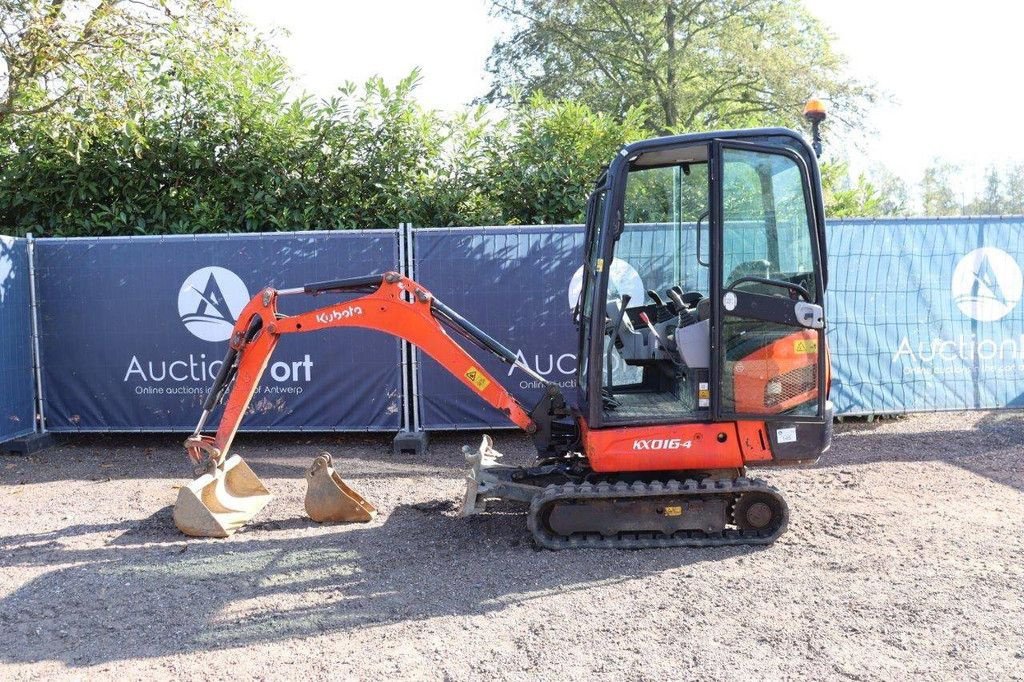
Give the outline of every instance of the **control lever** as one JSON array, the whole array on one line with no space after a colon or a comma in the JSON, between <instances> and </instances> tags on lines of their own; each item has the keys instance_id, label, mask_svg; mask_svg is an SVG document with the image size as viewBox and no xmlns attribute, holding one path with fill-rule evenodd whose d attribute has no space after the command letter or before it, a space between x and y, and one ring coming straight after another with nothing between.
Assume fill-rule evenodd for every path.
<instances>
[{"instance_id":1,"label":"control lever","mask_svg":"<svg viewBox=\"0 0 1024 682\"><path fill-rule=\"evenodd\" d=\"M659 307L664 307L664 301L655 290L651 289L646 292L648 297Z\"/></svg>"},{"instance_id":2,"label":"control lever","mask_svg":"<svg viewBox=\"0 0 1024 682\"><path fill-rule=\"evenodd\" d=\"M682 292L680 288L676 286L667 290L667 294L675 308L674 312L679 313L684 311L686 307L682 297Z\"/></svg>"},{"instance_id":3,"label":"control lever","mask_svg":"<svg viewBox=\"0 0 1024 682\"><path fill-rule=\"evenodd\" d=\"M646 325L660 345L662 349L667 350L668 346L664 339L654 326L646 312L641 312L639 315L639 319Z\"/></svg>"},{"instance_id":4,"label":"control lever","mask_svg":"<svg viewBox=\"0 0 1024 682\"><path fill-rule=\"evenodd\" d=\"M630 294L623 294L621 297L621 306L618 312L617 318L614 322L614 326L612 327L611 342L606 353L606 363L607 389L610 397L613 393L613 351L619 338L619 332L628 304L631 299Z\"/></svg>"}]
</instances>

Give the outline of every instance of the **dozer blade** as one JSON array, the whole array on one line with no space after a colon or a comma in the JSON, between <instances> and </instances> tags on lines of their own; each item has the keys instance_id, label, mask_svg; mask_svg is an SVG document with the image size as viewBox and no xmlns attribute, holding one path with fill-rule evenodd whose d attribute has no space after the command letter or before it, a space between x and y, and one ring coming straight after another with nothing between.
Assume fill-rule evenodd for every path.
<instances>
[{"instance_id":1,"label":"dozer blade","mask_svg":"<svg viewBox=\"0 0 1024 682\"><path fill-rule=\"evenodd\" d=\"M529 503L542 491L542 487L520 482L523 467L508 466L498 463L503 455L493 448L493 442L490 436L484 434L480 447L475 451L468 446L463 446L463 453L469 466L466 476L466 489L460 513L464 517L486 512L488 501L501 499Z\"/></svg>"},{"instance_id":2,"label":"dozer blade","mask_svg":"<svg viewBox=\"0 0 1024 682\"><path fill-rule=\"evenodd\" d=\"M211 466L210 470L180 489L173 513L174 524L186 535L201 537L228 537L254 517L269 502L272 497L260 480L239 455L232 455L220 466Z\"/></svg>"},{"instance_id":3,"label":"dozer blade","mask_svg":"<svg viewBox=\"0 0 1024 682\"><path fill-rule=\"evenodd\" d=\"M324 453L315 458L311 467L307 474L307 490L305 498L305 509L311 519L318 522L368 522L377 516L376 509L360 495L345 484L333 467L333 462L330 454Z\"/></svg>"}]
</instances>

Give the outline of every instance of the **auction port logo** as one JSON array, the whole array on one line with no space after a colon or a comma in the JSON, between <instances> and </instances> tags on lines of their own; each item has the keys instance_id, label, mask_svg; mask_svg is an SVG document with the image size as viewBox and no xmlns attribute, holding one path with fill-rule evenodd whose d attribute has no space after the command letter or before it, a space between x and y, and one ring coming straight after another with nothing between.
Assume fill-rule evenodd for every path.
<instances>
[{"instance_id":1,"label":"auction port logo","mask_svg":"<svg viewBox=\"0 0 1024 682\"><path fill-rule=\"evenodd\" d=\"M952 279L952 297L962 313L973 319L984 322L999 320L1011 312L1021 299L1024 277L1018 263L1005 251L992 247L982 247L968 253L957 263Z\"/></svg>"},{"instance_id":2,"label":"auction port logo","mask_svg":"<svg viewBox=\"0 0 1024 682\"><path fill-rule=\"evenodd\" d=\"M234 273L222 267L211 266L202 268L189 275L182 285L178 295L178 315L188 331L201 340L215 342L222 342L228 340L239 315L251 298L243 281Z\"/></svg>"},{"instance_id":3,"label":"auction port logo","mask_svg":"<svg viewBox=\"0 0 1024 682\"><path fill-rule=\"evenodd\" d=\"M609 299L624 294L630 295L633 306L641 305L645 302L646 292L642 278L635 268L626 260L619 258L614 258L610 267L608 293ZM583 283L584 266L581 265L571 277L568 288L568 298L570 310L580 303Z\"/></svg>"}]
</instances>

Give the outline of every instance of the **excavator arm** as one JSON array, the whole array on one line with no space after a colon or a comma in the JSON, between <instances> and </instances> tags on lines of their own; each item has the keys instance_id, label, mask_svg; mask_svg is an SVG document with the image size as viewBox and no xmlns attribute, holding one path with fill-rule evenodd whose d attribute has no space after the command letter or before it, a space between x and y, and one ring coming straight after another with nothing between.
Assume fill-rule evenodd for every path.
<instances>
[{"instance_id":1,"label":"excavator arm","mask_svg":"<svg viewBox=\"0 0 1024 682\"><path fill-rule=\"evenodd\" d=\"M193 435L185 443L192 460L220 466L225 462L233 440L276 345L283 335L313 332L329 328L352 327L372 329L402 338L418 347L517 426L532 435L540 454L558 454L558 439L565 440L565 427L555 422L569 415L560 389L520 361L515 354L434 297L426 288L394 271L379 275L316 283L292 289L265 288L246 305L235 324L228 351L204 405L203 413ZM454 340L447 330L451 329L511 365L516 366L546 387L544 396L532 410L528 410ZM290 317L277 312L279 297L300 294L315 295L329 293L364 295ZM201 434L214 408L223 401L224 409L215 436Z\"/></svg>"}]
</instances>

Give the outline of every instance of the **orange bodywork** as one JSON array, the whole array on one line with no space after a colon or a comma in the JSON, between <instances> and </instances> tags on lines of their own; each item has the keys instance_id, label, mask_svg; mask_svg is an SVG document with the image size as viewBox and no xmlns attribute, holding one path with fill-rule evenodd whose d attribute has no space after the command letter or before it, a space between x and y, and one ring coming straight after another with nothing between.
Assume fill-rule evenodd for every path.
<instances>
[{"instance_id":1,"label":"orange bodywork","mask_svg":"<svg viewBox=\"0 0 1024 682\"><path fill-rule=\"evenodd\" d=\"M816 401L818 397L817 369L819 353L817 332L813 330L801 330L784 336L733 363L732 372L736 413L744 414L780 414L803 404Z\"/></svg>"},{"instance_id":2,"label":"orange bodywork","mask_svg":"<svg viewBox=\"0 0 1024 682\"><path fill-rule=\"evenodd\" d=\"M253 297L238 317L229 343L238 353L236 376L215 436L196 436L189 444L190 455L198 461L205 451L223 462L281 335L312 332L339 327L369 328L412 342L521 429L534 434L537 425L514 397L450 336L431 309L432 294L413 280L392 272L383 275L377 291L289 317L277 312L278 292L268 287ZM580 417L579 424L583 449L594 472L622 472L733 469L772 459L766 426L759 421L654 425L593 429ZM735 389L737 412L774 414L817 397L814 388L768 408L764 403L768 383L783 374L802 369L815 362L818 354L807 350L807 343L816 343L816 334L802 331L783 337L737 362Z\"/></svg>"},{"instance_id":3,"label":"orange bodywork","mask_svg":"<svg viewBox=\"0 0 1024 682\"><path fill-rule=\"evenodd\" d=\"M771 459L765 426L762 422L733 422L656 425L593 429L581 421L581 437L591 468L600 473L623 472L732 469L743 467L746 462L757 462Z\"/></svg>"},{"instance_id":4,"label":"orange bodywork","mask_svg":"<svg viewBox=\"0 0 1024 682\"><path fill-rule=\"evenodd\" d=\"M504 414L516 425L530 433L537 430L533 420L498 381L481 367L479 363L452 339L431 311L432 294L419 284L397 273L385 273L379 288L372 293L293 316L282 316L277 311L278 292L269 287L256 294L239 315L231 339L231 346L239 351L238 368L234 386L227 399L216 435L212 439L204 437L206 448L214 448L219 460L224 459L271 356L281 336L287 334L313 332L331 328L352 327L373 329L407 340L438 362L484 400ZM245 338L257 317L261 322L261 328L250 341ZM189 453L198 460L203 454L196 448Z\"/></svg>"}]
</instances>

